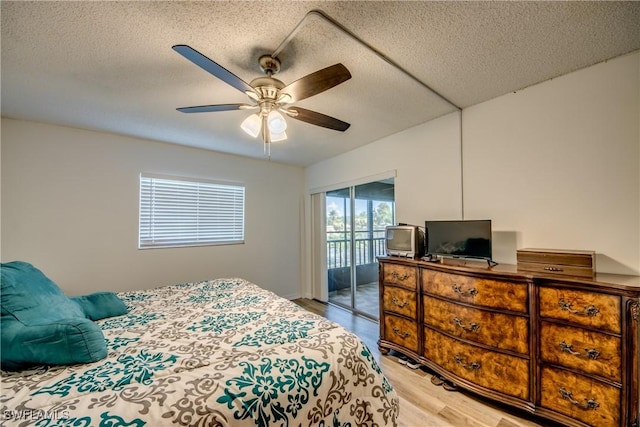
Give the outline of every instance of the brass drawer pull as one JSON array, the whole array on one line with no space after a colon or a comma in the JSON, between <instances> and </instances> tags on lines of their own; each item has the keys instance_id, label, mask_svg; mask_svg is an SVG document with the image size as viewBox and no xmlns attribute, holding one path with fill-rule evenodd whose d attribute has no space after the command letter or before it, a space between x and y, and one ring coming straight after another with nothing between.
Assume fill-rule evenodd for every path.
<instances>
[{"instance_id":1,"label":"brass drawer pull","mask_svg":"<svg viewBox=\"0 0 640 427\"><path fill-rule=\"evenodd\" d=\"M589 399L585 398L585 403L581 403L581 402L574 399L571 392L562 387L559 391L562 398L569 401L574 405L582 409L587 410L596 410L600 406L598 402L594 399Z\"/></svg>"},{"instance_id":2,"label":"brass drawer pull","mask_svg":"<svg viewBox=\"0 0 640 427\"><path fill-rule=\"evenodd\" d=\"M401 276L398 272L394 271L392 273L392 277L396 279L396 280L403 281L408 279L409 277L410 279L410 275L406 273Z\"/></svg>"},{"instance_id":3,"label":"brass drawer pull","mask_svg":"<svg viewBox=\"0 0 640 427\"><path fill-rule=\"evenodd\" d=\"M394 304L400 308L404 308L408 303L407 299L406 301L405 299L402 303L395 297L393 297L391 301L392 301L393 305Z\"/></svg>"},{"instance_id":4,"label":"brass drawer pull","mask_svg":"<svg viewBox=\"0 0 640 427\"><path fill-rule=\"evenodd\" d=\"M561 310L568 311L573 314L583 316L594 317L599 313L599 309L594 305L590 305L583 310L582 312L572 309L572 303L568 302L567 303L564 299L560 299L558 304Z\"/></svg>"},{"instance_id":5,"label":"brass drawer pull","mask_svg":"<svg viewBox=\"0 0 640 427\"><path fill-rule=\"evenodd\" d=\"M399 328L395 327L393 327L393 332L400 337L404 339L409 337L412 335L408 332L402 332Z\"/></svg>"},{"instance_id":6,"label":"brass drawer pull","mask_svg":"<svg viewBox=\"0 0 640 427\"><path fill-rule=\"evenodd\" d=\"M473 288L472 288L467 291L463 291L459 285L457 284L452 284L452 289L457 293L461 295L466 297L470 296L474 296L478 294L478 293L477 289Z\"/></svg>"},{"instance_id":7,"label":"brass drawer pull","mask_svg":"<svg viewBox=\"0 0 640 427\"><path fill-rule=\"evenodd\" d=\"M457 354L454 358L456 363L460 365L464 368L468 370L479 370L481 366L481 364L477 362L472 362L468 364L465 362L463 357L458 355Z\"/></svg>"},{"instance_id":8,"label":"brass drawer pull","mask_svg":"<svg viewBox=\"0 0 640 427\"><path fill-rule=\"evenodd\" d=\"M573 344L568 344L563 340L559 345L561 351L566 352L579 357L583 357L595 360L602 354L594 348L589 349L585 349L585 353L584 354L572 350Z\"/></svg>"},{"instance_id":9,"label":"brass drawer pull","mask_svg":"<svg viewBox=\"0 0 640 427\"><path fill-rule=\"evenodd\" d=\"M479 328L479 324L478 324L474 322L470 323L469 326L465 326L462 321L458 318L454 318L453 321L457 326L464 330L468 332L477 332Z\"/></svg>"},{"instance_id":10,"label":"brass drawer pull","mask_svg":"<svg viewBox=\"0 0 640 427\"><path fill-rule=\"evenodd\" d=\"M563 269L556 267L544 267L544 270L554 272L562 272L563 270Z\"/></svg>"}]
</instances>

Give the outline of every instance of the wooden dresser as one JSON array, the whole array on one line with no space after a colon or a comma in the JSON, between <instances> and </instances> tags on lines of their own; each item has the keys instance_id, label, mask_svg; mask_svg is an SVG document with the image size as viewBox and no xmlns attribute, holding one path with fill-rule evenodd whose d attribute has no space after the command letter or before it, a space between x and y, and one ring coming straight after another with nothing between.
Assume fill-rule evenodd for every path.
<instances>
[{"instance_id":1,"label":"wooden dresser","mask_svg":"<svg viewBox=\"0 0 640 427\"><path fill-rule=\"evenodd\" d=\"M394 349L419 362L449 382L478 394L568 426L613 426L638 427L640 391L639 347L640 277L605 274L598 274L592 278L548 275L519 270L514 266L488 266L475 262L450 265L393 257L384 257L380 260L380 349L383 354Z\"/></svg>"}]
</instances>

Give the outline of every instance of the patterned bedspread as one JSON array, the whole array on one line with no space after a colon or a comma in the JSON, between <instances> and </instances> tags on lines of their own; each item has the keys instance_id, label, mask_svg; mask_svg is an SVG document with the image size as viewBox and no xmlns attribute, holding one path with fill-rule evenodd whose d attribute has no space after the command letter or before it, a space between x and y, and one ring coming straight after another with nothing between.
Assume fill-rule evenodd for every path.
<instances>
[{"instance_id":1,"label":"patterned bedspread","mask_svg":"<svg viewBox=\"0 0 640 427\"><path fill-rule=\"evenodd\" d=\"M90 364L59 367L41 367L17 373L2 372L1 391L2 425L69 426L159 426L174 425L219 426L396 426L398 398L366 346L353 334L336 324L302 309L293 303L242 279L219 279L118 294L130 309L127 315L102 320L98 322L104 333L109 353L106 359Z\"/></svg>"}]
</instances>

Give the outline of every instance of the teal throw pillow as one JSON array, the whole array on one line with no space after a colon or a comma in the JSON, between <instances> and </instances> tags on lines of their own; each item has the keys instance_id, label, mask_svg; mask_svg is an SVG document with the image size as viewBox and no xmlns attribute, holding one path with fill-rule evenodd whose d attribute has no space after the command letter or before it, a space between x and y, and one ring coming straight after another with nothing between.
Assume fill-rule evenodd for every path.
<instances>
[{"instance_id":1,"label":"teal throw pillow","mask_svg":"<svg viewBox=\"0 0 640 427\"><path fill-rule=\"evenodd\" d=\"M94 321L110 317L123 315L127 313L128 309L124 302L117 297L117 295L111 292L98 292L89 295L77 296L71 297L71 300L76 303L87 318Z\"/></svg>"}]
</instances>

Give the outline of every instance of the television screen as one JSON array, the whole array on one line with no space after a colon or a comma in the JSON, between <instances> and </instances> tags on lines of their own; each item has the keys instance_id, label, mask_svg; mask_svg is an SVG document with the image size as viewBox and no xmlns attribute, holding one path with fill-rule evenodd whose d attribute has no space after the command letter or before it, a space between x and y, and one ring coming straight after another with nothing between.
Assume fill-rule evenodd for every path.
<instances>
[{"instance_id":1,"label":"television screen","mask_svg":"<svg viewBox=\"0 0 640 427\"><path fill-rule=\"evenodd\" d=\"M395 226L386 226L385 247L387 255L407 257L413 258L414 257L424 255L424 233L417 226L405 225L399 225Z\"/></svg>"},{"instance_id":2,"label":"television screen","mask_svg":"<svg viewBox=\"0 0 640 427\"><path fill-rule=\"evenodd\" d=\"M491 220L453 220L449 221L425 221L427 245L427 254L435 256L436 255L458 257L479 258L491 260L492 254L491 229Z\"/></svg>"},{"instance_id":3,"label":"television screen","mask_svg":"<svg viewBox=\"0 0 640 427\"><path fill-rule=\"evenodd\" d=\"M390 227L386 229L387 233L387 250L408 252L413 250L412 242L413 236L413 230L408 227Z\"/></svg>"}]
</instances>

